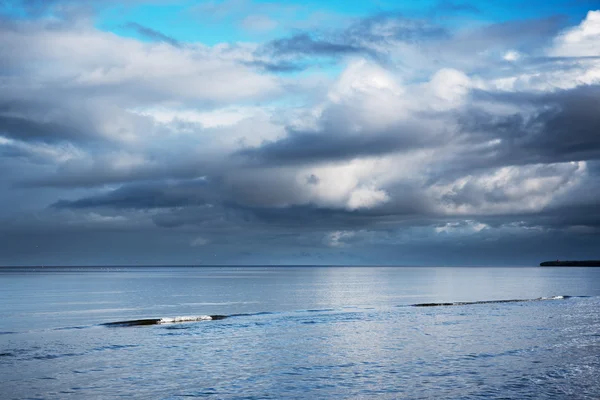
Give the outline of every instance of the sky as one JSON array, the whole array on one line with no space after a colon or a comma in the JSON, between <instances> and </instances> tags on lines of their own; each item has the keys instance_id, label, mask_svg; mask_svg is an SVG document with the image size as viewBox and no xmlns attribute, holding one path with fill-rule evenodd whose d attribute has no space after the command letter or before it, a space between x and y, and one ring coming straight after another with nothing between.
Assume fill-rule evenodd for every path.
<instances>
[{"instance_id":1,"label":"sky","mask_svg":"<svg viewBox=\"0 0 600 400\"><path fill-rule=\"evenodd\" d=\"M0 265L373 265L526 266L548 259L600 259L600 2L589 0L388 1L128 0L0 0Z\"/></svg>"}]
</instances>

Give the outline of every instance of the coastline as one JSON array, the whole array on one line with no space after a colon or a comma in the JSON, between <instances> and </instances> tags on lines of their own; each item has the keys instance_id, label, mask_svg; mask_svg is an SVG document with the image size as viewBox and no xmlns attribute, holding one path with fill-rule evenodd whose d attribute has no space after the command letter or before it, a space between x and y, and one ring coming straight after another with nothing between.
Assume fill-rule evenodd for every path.
<instances>
[{"instance_id":1,"label":"coastline","mask_svg":"<svg viewBox=\"0 0 600 400\"><path fill-rule=\"evenodd\" d=\"M561 261L558 260L554 261L545 261L540 263L540 267L600 267L600 260L573 260Z\"/></svg>"}]
</instances>

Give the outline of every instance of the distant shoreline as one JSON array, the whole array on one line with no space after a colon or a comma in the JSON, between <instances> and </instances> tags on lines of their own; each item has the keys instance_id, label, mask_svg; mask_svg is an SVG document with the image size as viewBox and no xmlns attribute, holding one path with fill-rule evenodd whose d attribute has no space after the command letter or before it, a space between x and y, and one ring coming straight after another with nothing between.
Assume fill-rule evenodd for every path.
<instances>
[{"instance_id":1,"label":"distant shoreline","mask_svg":"<svg viewBox=\"0 0 600 400\"><path fill-rule=\"evenodd\" d=\"M547 261L540 263L540 267L560 267L564 266L581 267L600 267L600 260L588 260L566 261L562 261L556 260L558 261Z\"/></svg>"}]
</instances>

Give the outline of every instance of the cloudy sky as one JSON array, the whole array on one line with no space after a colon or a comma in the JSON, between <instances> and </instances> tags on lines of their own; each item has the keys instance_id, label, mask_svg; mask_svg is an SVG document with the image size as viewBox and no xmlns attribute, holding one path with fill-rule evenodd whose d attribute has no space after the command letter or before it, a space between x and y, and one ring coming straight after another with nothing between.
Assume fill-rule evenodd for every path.
<instances>
[{"instance_id":1,"label":"cloudy sky","mask_svg":"<svg viewBox=\"0 0 600 400\"><path fill-rule=\"evenodd\" d=\"M534 265L543 260L600 258L600 13L600 3L590 0L385 1L135 0L0 0L0 265L261 264Z\"/></svg>"}]
</instances>

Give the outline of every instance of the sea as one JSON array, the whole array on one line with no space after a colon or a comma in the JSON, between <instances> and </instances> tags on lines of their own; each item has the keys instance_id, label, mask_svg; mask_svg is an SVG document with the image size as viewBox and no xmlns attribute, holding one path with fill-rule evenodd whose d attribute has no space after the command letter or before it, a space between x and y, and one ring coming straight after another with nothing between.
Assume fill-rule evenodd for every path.
<instances>
[{"instance_id":1,"label":"sea","mask_svg":"<svg viewBox=\"0 0 600 400\"><path fill-rule=\"evenodd\" d=\"M0 399L177 399L181 398L260 399L600 399L600 268L560 268L524 267L514 268L258 266L252 267L137 267L0 268Z\"/></svg>"}]
</instances>

